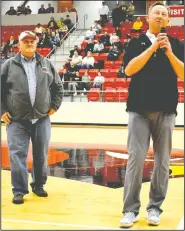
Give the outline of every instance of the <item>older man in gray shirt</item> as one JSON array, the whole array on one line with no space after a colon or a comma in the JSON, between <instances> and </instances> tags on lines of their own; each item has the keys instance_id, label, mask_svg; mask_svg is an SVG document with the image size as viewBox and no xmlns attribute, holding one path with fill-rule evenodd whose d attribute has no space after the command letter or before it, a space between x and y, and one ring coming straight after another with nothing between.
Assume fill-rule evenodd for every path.
<instances>
[{"instance_id":1,"label":"older man in gray shirt","mask_svg":"<svg viewBox=\"0 0 185 231\"><path fill-rule=\"evenodd\" d=\"M10 156L12 189L14 196L12 202L16 204L20 204L24 203L24 195L28 193L28 173L26 161L28 153L29 142L31 137L32 142L33 156L32 180L31 184L32 190L38 197L47 197L48 194L43 187L47 180L47 155L51 131L50 116L56 112L62 103L63 93L63 85L52 63L46 58L38 54L36 50L38 39L34 33L30 31L25 31L20 34L19 39L19 44L20 52L14 57L9 59L2 65L1 76L2 95L1 96L1 119L7 124L7 135L8 147Z\"/></svg>"}]
</instances>

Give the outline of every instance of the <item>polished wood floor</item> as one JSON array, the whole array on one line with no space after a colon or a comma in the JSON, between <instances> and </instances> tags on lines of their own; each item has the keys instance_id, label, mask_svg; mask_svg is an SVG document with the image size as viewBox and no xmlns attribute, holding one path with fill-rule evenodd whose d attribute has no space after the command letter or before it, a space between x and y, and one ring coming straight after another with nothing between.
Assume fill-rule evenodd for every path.
<instances>
[{"instance_id":1,"label":"polished wood floor","mask_svg":"<svg viewBox=\"0 0 185 231\"><path fill-rule=\"evenodd\" d=\"M10 171L2 170L2 222L1 226L2 230L91 230L114 230L119 229L119 222L122 216L123 196L123 188L113 189L88 183L54 177L49 177L46 187L49 194L49 198L40 198L33 194L30 189L30 194L25 196L25 203L22 205L15 205L11 203L12 197ZM169 180L169 185L167 197L161 208L165 211L161 216L161 224L157 227L148 226L145 219L146 213L145 209L148 202L149 195L149 183L144 183L141 192L141 198L142 206L140 212L140 221L131 228L137 230L144 229L148 230L153 229L157 230L161 229L170 230L179 229L183 230L184 202L184 178L175 178ZM119 129L95 128L83 128L57 127L52 127L52 135L51 142L60 142L64 146L69 144L73 146L87 144L91 146L96 146L107 145L107 149L110 144L118 146L126 145L128 130L124 128ZM184 130L175 130L173 136L173 149L184 149ZM2 125L2 140L6 140L5 127Z\"/></svg>"},{"instance_id":2,"label":"polished wood floor","mask_svg":"<svg viewBox=\"0 0 185 231\"><path fill-rule=\"evenodd\" d=\"M49 177L48 184L45 186L49 194L49 198L39 198L31 192L25 196L25 203L22 205L15 205L11 203L12 197L10 179L10 172L3 170L2 175L2 230L63 230L82 229L87 230L92 229L96 230L111 229L119 229L119 221L121 217L123 192L123 188L115 189L104 187L82 182L53 177ZM183 216L184 208L184 178L176 178L174 179L170 179L167 197L162 207L164 211L161 217L161 224L157 227L147 226L145 218L145 208L148 202L149 183L144 183L141 192L141 197L142 205L140 215L140 221L133 226L132 229L140 230L141 229L156 229L175 230L178 226Z\"/></svg>"}]
</instances>

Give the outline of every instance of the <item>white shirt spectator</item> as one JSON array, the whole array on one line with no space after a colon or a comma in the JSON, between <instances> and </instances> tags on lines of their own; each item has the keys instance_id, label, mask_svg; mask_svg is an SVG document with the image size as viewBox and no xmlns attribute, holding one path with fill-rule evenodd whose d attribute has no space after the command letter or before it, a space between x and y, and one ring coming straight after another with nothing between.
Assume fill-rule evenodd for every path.
<instances>
[{"instance_id":1,"label":"white shirt spectator","mask_svg":"<svg viewBox=\"0 0 185 231\"><path fill-rule=\"evenodd\" d=\"M101 29L102 28L100 24L94 24L93 23L92 28L95 32L99 32Z\"/></svg>"},{"instance_id":2,"label":"white shirt spectator","mask_svg":"<svg viewBox=\"0 0 185 231\"><path fill-rule=\"evenodd\" d=\"M44 29L40 26L41 27L36 27L34 32L37 33L38 33L42 34L43 30Z\"/></svg>"},{"instance_id":3,"label":"white shirt spectator","mask_svg":"<svg viewBox=\"0 0 185 231\"><path fill-rule=\"evenodd\" d=\"M94 60L95 62L94 57L87 57L87 56L83 58L82 63L83 64L87 65L91 65L94 66Z\"/></svg>"},{"instance_id":4,"label":"white shirt spectator","mask_svg":"<svg viewBox=\"0 0 185 231\"><path fill-rule=\"evenodd\" d=\"M100 51L104 49L104 45L101 43L97 44L95 44L94 47L93 51Z\"/></svg>"},{"instance_id":5,"label":"white shirt spectator","mask_svg":"<svg viewBox=\"0 0 185 231\"><path fill-rule=\"evenodd\" d=\"M93 30L88 30L86 33L85 37L88 38L92 38L93 39L96 34L97 33Z\"/></svg>"},{"instance_id":6,"label":"white shirt spectator","mask_svg":"<svg viewBox=\"0 0 185 231\"><path fill-rule=\"evenodd\" d=\"M94 83L99 84L103 84L104 82L104 77L102 76L96 76L94 80Z\"/></svg>"},{"instance_id":7,"label":"white shirt spectator","mask_svg":"<svg viewBox=\"0 0 185 231\"><path fill-rule=\"evenodd\" d=\"M72 59L72 63L77 64L78 64L82 62L82 56L78 55L78 56L73 55Z\"/></svg>"},{"instance_id":8,"label":"white shirt spectator","mask_svg":"<svg viewBox=\"0 0 185 231\"><path fill-rule=\"evenodd\" d=\"M99 9L99 15L108 15L109 11L109 7L106 5L105 5L100 8Z\"/></svg>"},{"instance_id":9,"label":"white shirt spectator","mask_svg":"<svg viewBox=\"0 0 185 231\"><path fill-rule=\"evenodd\" d=\"M116 35L111 35L110 38L110 43L112 44L118 41L119 37Z\"/></svg>"}]
</instances>

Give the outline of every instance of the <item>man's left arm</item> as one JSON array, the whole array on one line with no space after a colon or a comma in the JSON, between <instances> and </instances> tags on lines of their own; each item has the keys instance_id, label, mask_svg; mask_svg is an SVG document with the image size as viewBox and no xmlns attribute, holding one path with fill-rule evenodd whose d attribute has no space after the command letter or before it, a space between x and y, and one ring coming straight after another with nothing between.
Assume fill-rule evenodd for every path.
<instances>
[{"instance_id":1,"label":"man's left arm","mask_svg":"<svg viewBox=\"0 0 185 231\"><path fill-rule=\"evenodd\" d=\"M161 48L166 48L165 54L166 54L178 78L184 80L184 48L183 43L177 40L177 43L175 45L175 49L173 53L171 45L168 38L167 36L165 40L160 47Z\"/></svg>"},{"instance_id":2,"label":"man's left arm","mask_svg":"<svg viewBox=\"0 0 185 231\"><path fill-rule=\"evenodd\" d=\"M51 65L51 69L53 76L53 82L50 89L51 95L51 107L49 112L48 115L51 115L55 113L59 108L61 104L62 103L64 90L62 82L59 75L58 74L53 65L52 63Z\"/></svg>"}]
</instances>

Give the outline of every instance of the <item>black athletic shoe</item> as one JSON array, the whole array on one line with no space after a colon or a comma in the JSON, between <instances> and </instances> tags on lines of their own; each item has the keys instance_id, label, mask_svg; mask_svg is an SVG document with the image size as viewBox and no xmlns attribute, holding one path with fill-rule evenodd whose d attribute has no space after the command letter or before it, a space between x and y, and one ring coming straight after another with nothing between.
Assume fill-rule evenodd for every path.
<instances>
[{"instance_id":1,"label":"black athletic shoe","mask_svg":"<svg viewBox=\"0 0 185 231\"><path fill-rule=\"evenodd\" d=\"M12 200L12 203L17 204L23 204L24 202L23 196L25 195L19 194L15 194Z\"/></svg>"},{"instance_id":2,"label":"black athletic shoe","mask_svg":"<svg viewBox=\"0 0 185 231\"><path fill-rule=\"evenodd\" d=\"M48 195L48 193L42 188L34 188L36 189L32 189L32 192L36 194L37 196L42 197L47 197Z\"/></svg>"}]
</instances>

